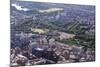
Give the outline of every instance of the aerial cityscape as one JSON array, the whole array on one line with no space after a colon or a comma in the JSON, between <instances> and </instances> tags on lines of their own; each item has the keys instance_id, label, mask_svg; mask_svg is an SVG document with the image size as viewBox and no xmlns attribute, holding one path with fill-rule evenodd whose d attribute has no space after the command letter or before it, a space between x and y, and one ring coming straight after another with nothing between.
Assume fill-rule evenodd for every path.
<instances>
[{"instance_id":1,"label":"aerial cityscape","mask_svg":"<svg viewBox=\"0 0 100 67\"><path fill-rule=\"evenodd\" d=\"M10 20L11 30L11 39L10 58L10 65L13 66L32 66L37 65L56 64L70 63L83 62L88 62L95 61L95 6L93 5L83 5L69 4L53 3L41 2L27 1L23 1L11 0L10 10L11 9L10 15L11 21Z\"/></svg>"}]
</instances>

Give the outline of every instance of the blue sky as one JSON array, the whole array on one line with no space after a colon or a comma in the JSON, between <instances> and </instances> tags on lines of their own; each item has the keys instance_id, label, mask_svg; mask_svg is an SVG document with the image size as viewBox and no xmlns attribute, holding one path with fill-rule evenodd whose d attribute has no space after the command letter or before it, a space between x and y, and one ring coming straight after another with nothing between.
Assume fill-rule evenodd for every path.
<instances>
[{"instance_id":1,"label":"blue sky","mask_svg":"<svg viewBox=\"0 0 100 67\"><path fill-rule=\"evenodd\" d=\"M48 2L61 3L65 3L78 4L82 4L91 5L95 5L97 3L95 1L97 0L19 0L22 1L35 1L39 2L37 1L42 2Z\"/></svg>"}]
</instances>

